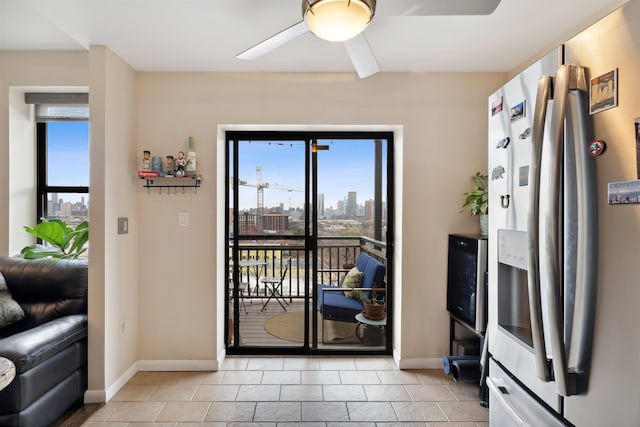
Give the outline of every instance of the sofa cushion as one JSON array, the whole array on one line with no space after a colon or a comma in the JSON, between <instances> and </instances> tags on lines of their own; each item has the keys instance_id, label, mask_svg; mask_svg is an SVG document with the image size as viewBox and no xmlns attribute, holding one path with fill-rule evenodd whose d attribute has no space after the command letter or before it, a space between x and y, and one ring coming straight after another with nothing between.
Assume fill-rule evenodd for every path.
<instances>
[{"instance_id":1,"label":"sofa cushion","mask_svg":"<svg viewBox=\"0 0 640 427\"><path fill-rule=\"evenodd\" d=\"M350 289L360 287L363 281L364 273L359 271L357 267L353 267L347 274L344 279L342 284L342 288ZM351 295L351 291L347 290L344 293L344 295L350 297Z\"/></svg>"},{"instance_id":2,"label":"sofa cushion","mask_svg":"<svg viewBox=\"0 0 640 427\"><path fill-rule=\"evenodd\" d=\"M21 320L25 315L24 311L16 301L12 297L6 284L5 278L0 271L0 328L1 328Z\"/></svg>"},{"instance_id":3,"label":"sofa cushion","mask_svg":"<svg viewBox=\"0 0 640 427\"><path fill-rule=\"evenodd\" d=\"M364 272L364 278L362 284L362 288L383 287L384 278L386 270L385 266L380 262L372 258L370 258L366 265Z\"/></svg>"},{"instance_id":4,"label":"sofa cushion","mask_svg":"<svg viewBox=\"0 0 640 427\"><path fill-rule=\"evenodd\" d=\"M31 260L15 257L0 257L0 269L5 277L7 286L14 300L20 304L25 314L23 319L6 327L0 329L0 337L10 336L42 324L50 320L66 315L87 313L88 275L88 261L46 258L42 259Z\"/></svg>"},{"instance_id":5,"label":"sofa cushion","mask_svg":"<svg viewBox=\"0 0 640 427\"><path fill-rule=\"evenodd\" d=\"M31 329L0 339L0 355L9 359L15 364L17 375L27 371L73 343L87 336L87 315L70 315L53 320Z\"/></svg>"},{"instance_id":6,"label":"sofa cushion","mask_svg":"<svg viewBox=\"0 0 640 427\"><path fill-rule=\"evenodd\" d=\"M318 304L324 318L329 319L341 320L355 322L355 315L364 309L363 303L359 300L345 296L343 292L338 291L338 287L327 285L319 285L318 290ZM326 289L334 289L332 291Z\"/></svg>"}]
</instances>

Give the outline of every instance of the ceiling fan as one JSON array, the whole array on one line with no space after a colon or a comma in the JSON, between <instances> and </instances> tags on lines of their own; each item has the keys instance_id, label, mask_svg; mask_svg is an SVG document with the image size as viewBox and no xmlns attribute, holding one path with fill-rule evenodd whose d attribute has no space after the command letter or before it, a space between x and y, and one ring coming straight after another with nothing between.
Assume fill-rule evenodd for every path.
<instances>
[{"instance_id":1,"label":"ceiling fan","mask_svg":"<svg viewBox=\"0 0 640 427\"><path fill-rule=\"evenodd\" d=\"M384 16L424 16L447 15L489 15L496 9L501 0L378 0L380 6L376 11L376 0L302 0L302 20L237 55L238 59L253 60L281 46L308 31L325 40L344 43L350 58L360 78L365 78L379 71L378 62L363 32L375 15Z\"/></svg>"}]
</instances>

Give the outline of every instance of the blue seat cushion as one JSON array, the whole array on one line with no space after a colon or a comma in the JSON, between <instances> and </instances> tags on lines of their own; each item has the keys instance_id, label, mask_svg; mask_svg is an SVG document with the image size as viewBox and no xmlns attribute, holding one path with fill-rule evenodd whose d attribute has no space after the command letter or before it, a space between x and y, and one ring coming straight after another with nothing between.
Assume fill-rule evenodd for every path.
<instances>
[{"instance_id":1,"label":"blue seat cushion","mask_svg":"<svg viewBox=\"0 0 640 427\"><path fill-rule=\"evenodd\" d=\"M328 291L322 292L324 288L339 289L338 287L322 284L318 286L317 302L318 300L318 308L325 319L346 321L355 322L355 315L363 311L364 307L363 303L359 300L345 296L342 291ZM323 303L323 293L324 295L324 306Z\"/></svg>"}]
</instances>

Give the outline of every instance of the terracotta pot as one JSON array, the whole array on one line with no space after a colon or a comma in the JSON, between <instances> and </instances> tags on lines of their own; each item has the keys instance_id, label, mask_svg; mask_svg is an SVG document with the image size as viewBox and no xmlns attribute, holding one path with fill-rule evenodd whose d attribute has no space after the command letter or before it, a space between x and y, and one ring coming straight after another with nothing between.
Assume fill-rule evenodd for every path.
<instances>
[{"instance_id":1,"label":"terracotta pot","mask_svg":"<svg viewBox=\"0 0 640 427\"><path fill-rule=\"evenodd\" d=\"M386 315L385 312L385 304L373 304L366 302L364 304L365 309L363 315L367 318L373 320L380 320L384 319Z\"/></svg>"}]
</instances>

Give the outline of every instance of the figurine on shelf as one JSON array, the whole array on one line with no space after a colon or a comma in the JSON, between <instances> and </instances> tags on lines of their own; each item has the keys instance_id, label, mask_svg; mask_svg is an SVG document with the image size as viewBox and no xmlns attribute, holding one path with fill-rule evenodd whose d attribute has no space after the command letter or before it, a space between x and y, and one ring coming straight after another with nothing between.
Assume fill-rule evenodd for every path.
<instances>
[{"instance_id":1,"label":"figurine on shelf","mask_svg":"<svg viewBox=\"0 0 640 427\"><path fill-rule=\"evenodd\" d=\"M151 170L157 172L162 172L162 158L159 156L153 156L151 162L152 166Z\"/></svg>"},{"instance_id":2,"label":"figurine on shelf","mask_svg":"<svg viewBox=\"0 0 640 427\"><path fill-rule=\"evenodd\" d=\"M144 150L143 153L143 166L142 170L145 171L151 171L151 154L149 150Z\"/></svg>"},{"instance_id":3,"label":"figurine on shelf","mask_svg":"<svg viewBox=\"0 0 640 427\"><path fill-rule=\"evenodd\" d=\"M166 176L173 176L174 172L174 156L170 155L169 155L167 156L166 157Z\"/></svg>"},{"instance_id":4,"label":"figurine on shelf","mask_svg":"<svg viewBox=\"0 0 640 427\"><path fill-rule=\"evenodd\" d=\"M183 177L185 173L185 167L187 162L184 156L184 152L180 151L179 153L178 151L177 159L175 159L175 168L174 172L176 177Z\"/></svg>"}]
</instances>

